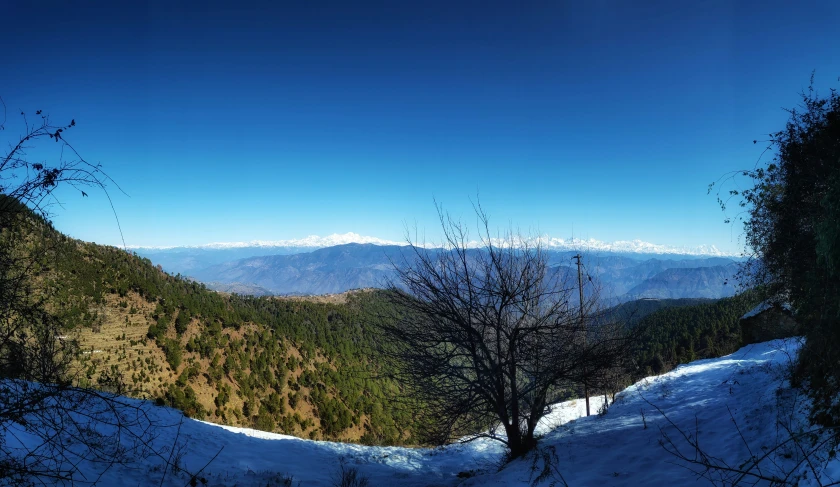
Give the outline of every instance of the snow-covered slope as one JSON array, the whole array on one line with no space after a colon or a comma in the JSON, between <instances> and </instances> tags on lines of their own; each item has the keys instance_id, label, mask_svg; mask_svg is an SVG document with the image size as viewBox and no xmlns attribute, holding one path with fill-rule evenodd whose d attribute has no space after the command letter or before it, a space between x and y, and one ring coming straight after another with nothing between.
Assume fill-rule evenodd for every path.
<instances>
[{"instance_id":1,"label":"snow-covered slope","mask_svg":"<svg viewBox=\"0 0 840 487\"><path fill-rule=\"evenodd\" d=\"M723 358L696 361L661 376L647 378L621 392L607 414L576 420L556 429L546 436L543 443L555 449L560 471L569 485L627 486L704 485L687 467L704 470L665 452L668 437L678 449L693 459L695 450L680 432L698 439L701 450L736 469L754 454L762 455L789 437L779 425L780 421L796 430L805 426L803 405L806 401L787 386L786 372L800 345L798 338L755 344ZM531 477L531 462L518 460L500 472L481 476L464 485L526 485ZM765 474L772 472L771 459L779 464L778 471L794 468L785 456L786 450L768 458L762 467Z\"/></svg>"},{"instance_id":2,"label":"snow-covered slope","mask_svg":"<svg viewBox=\"0 0 840 487\"><path fill-rule=\"evenodd\" d=\"M542 447L555 449L559 470L570 486L698 485L697 477L662 447L665 434L689 457L696 452L678 432L677 427L700 443L703 450L735 468L754 455L761 456L786 437L785 427L797 431L805 426L805 400L788 386L785 374L801 343L793 339L752 345L726 357L694 362L662 376L648 378L621 392L606 414L583 418L583 400L559 404L540 426ZM161 451L174 444L180 445L179 464L194 473L217 455L201 474L209 485L281 485L282 477L293 477L295 486L332 486L341 460L370 479L370 485L444 486L451 485L527 485L532 474L530 458L512 462L499 471L496 465L503 451L499 444L487 439L435 449L376 447L304 440L287 436L185 419L178 430L181 417L179 412L136 401L128 401L141 406L155 423L170 426L160 429L154 444ZM161 483L163 458L151 456L134 466L113 466L101 479L100 485L145 485ZM788 449L774 452L762 466L764 473L793 468L797 453ZM190 480L183 473L167 473L166 485L183 485ZM96 468L84 463L80 471L90 479ZM840 471L840 463L835 460L823 474ZM471 479L458 478L458 472L478 472ZM593 405L596 411L602 403L598 397Z\"/></svg>"}]
</instances>

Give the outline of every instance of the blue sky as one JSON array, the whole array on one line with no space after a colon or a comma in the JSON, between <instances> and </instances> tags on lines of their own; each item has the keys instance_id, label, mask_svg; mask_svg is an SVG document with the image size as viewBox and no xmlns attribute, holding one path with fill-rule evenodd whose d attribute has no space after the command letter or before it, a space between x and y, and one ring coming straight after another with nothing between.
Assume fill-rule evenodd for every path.
<instances>
[{"instance_id":1,"label":"blue sky","mask_svg":"<svg viewBox=\"0 0 840 487\"><path fill-rule=\"evenodd\" d=\"M564 237L574 236L608 241L634 239L679 246L711 245L738 251L740 229L726 225L713 196L706 195L707 185L728 171L753 166L762 149L751 142L782 126L787 117L782 107L794 106L814 69L818 88L837 87L840 74L840 3L746 2L269 2L204 2L86 2L85 6L46 2L3 6L0 94L10 108L3 142L20 131L16 111L44 109L56 120L75 118L78 124L70 140L88 160L100 162L126 194L110 189L126 242L131 245L194 245L208 242L287 239L350 232L400 241L405 223L438 234L433 198L455 214L471 219L471 200L478 195L494 223ZM104 196L63 192L54 219L57 228L79 239L120 245L120 233Z\"/></svg>"}]
</instances>

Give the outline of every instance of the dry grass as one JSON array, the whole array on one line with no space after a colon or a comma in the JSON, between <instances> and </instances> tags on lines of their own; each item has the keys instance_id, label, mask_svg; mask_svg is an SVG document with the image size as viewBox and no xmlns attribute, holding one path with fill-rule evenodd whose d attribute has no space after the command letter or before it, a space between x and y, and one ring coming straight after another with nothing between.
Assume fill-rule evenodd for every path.
<instances>
[{"instance_id":1,"label":"dry grass","mask_svg":"<svg viewBox=\"0 0 840 487\"><path fill-rule=\"evenodd\" d=\"M124 382L133 397L152 398L160 395L161 385L174 381L175 377L167 363L163 351L154 343L146 338L149 325L148 315L155 307L134 293L130 293L125 299L114 295L106 296L105 305L97 310L102 318L98 331L88 328L80 330L77 336L83 351L80 365L86 378L95 385L104 371L111 371L114 366L122 373ZM127 303L126 308L120 307L120 300ZM132 306L136 309L135 313L130 313Z\"/></svg>"},{"instance_id":2,"label":"dry grass","mask_svg":"<svg viewBox=\"0 0 840 487\"><path fill-rule=\"evenodd\" d=\"M335 294L312 295L294 296L273 296L272 299L296 301L305 301L322 304L346 304L350 296L363 293L368 293L376 290L372 288L366 288L362 289L357 289Z\"/></svg>"}]
</instances>

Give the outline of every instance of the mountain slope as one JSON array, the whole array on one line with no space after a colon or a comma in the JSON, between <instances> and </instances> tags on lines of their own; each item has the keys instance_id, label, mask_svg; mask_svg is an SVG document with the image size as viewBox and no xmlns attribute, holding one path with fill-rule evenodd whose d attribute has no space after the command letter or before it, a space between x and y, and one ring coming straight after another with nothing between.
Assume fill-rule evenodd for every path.
<instances>
[{"instance_id":1,"label":"mountain slope","mask_svg":"<svg viewBox=\"0 0 840 487\"><path fill-rule=\"evenodd\" d=\"M682 363L686 363L701 358L711 358L734 352L742 345L740 318L762 300L759 292L749 291L732 297L715 300L704 300L700 303L687 306L669 306L663 307L638 319L629 318L630 324L639 327L642 333L634 359L641 374L645 375L664 372ZM642 311L652 300L642 300ZM627 308L619 307L619 313ZM673 300L679 302L684 300Z\"/></svg>"},{"instance_id":2,"label":"mountain slope","mask_svg":"<svg viewBox=\"0 0 840 487\"><path fill-rule=\"evenodd\" d=\"M225 283L245 283L255 285L280 294L315 294L338 293L353 289L376 287L383 287L389 278L393 277L393 267L391 262L401 263L404 255L409 256L411 250L397 246L381 246L370 244L346 244L293 255L279 255L249 258L225 263L194 272L192 276L202 281L215 281Z\"/></svg>"},{"instance_id":3,"label":"mountain slope","mask_svg":"<svg viewBox=\"0 0 840 487\"><path fill-rule=\"evenodd\" d=\"M738 270L737 264L732 263L728 265L718 265L711 267L685 268L668 268L646 279L628 290L625 295L640 298L686 298L690 297L703 298L715 298L733 296L736 291L734 278Z\"/></svg>"},{"instance_id":4,"label":"mountain slope","mask_svg":"<svg viewBox=\"0 0 840 487\"><path fill-rule=\"evenodd\" d=\"M66 237L45 224L22 241L40 239L51 251L33 268L48 309L53 310L65 324L67 339L79 339L83 352L75 366L77 384L159 401L185 411L188 415L230 425L246 426L314 438L324 438L380 444L409 443L414 419L393 400L402 393L397 384L379 377L374 345L374 318L385 302L377 293L359 292L340 300L314 301L218 294L197 282L164 273L152 263L120 249L83 242Z\"/></svg>"},{"instance_id":5,"label":"mountain slope","mask_svg":"<svg viewBox=\"0 0 840 487\"><path fill-rule=\"evenodd\" d=\"M283 255L308 252L316 248L300 247L254 247L213 249L180 247L182 248L162 249L143 248L134 250L139 256L147 258L157 265L161 265L164 270L172 274L190 275L195 271L224 263L246 258L271 255Z\"/></svg>"},{"instance_id":6,"label":"mountain slope","mask_svg":"<svg viewBox=\"0 0 840 487\"><path fill-rule=\"evenodd\" d=\"M702 304L713 302L713 300L701 298L662 299L649 298L644 298L622 303L604 311L606 315L626 322L631 325L635 324L650 315L664 309L671 308L691 307Z\"/></svg>"}]
</instances>

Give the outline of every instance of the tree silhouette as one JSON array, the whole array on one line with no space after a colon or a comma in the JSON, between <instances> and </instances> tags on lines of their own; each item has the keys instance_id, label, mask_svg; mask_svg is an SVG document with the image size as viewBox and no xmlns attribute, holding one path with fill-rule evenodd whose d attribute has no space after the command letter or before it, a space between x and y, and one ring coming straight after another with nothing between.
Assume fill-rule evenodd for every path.
<instances>
[{"instance_id":1,"label":"tree silhouette","mask_svg":"<svg viewBox=\"0 0 840 487\"><path fill-rule=\"evenodd\" d=\"M505 443L512 458L518 458L536 446L535 429L540 419L577 387L585 383L594 389L612 378L609 372L622 363L631 341L623 326L599 316L597 293L590 290L582 303L577 303L577 281L569 281L565 272L550 267L539 241L511 232L492 238L486 213L476 206L480 241L472 244L466 227L438 209L445 240L443 249L428 249L418 242L412 243L403 261L394 266L398 277L389 287L389 295L397 313L380 323L383 354L391 359L389 366L395 375L419 400L418 416L422 418L420 434L425 441L443 443L463 437L489 437ZM580 306L586 318L581 321Z\"/></svg>"},{"instance_id":2,"label":"tree silhouette","mask_svg":"<svg viewBox=\"0 0 840 487\"><path fill-rule=\"evenodd\" d=\"M76 126L75 120L64 126L54 125L42 110L34 113L35 123L22 111L23 136L12 137L5 155L0 158L0 477L18 486L38 482L95 483L97 478L80 478L78 467L81 463L93 464L101 472L118 463L130 462L145 455L158 454L149 446L153 436L152 423L145 414L145 410L108 393L74 387L77 379L73 365L80 350L67 326L68 319L61 310L49 304L56 289L48 285L45 276L59 259L56 248L45 236L55 232L46 218L50 207L57 202L54 192L63 186L78 189L83 197L88 195L81 188L98 188L107 194L106 183L113 183L99 166L87 163L65 139L65 133ZM44 141L53 141L59 145L45 148L58 151L54 163L30 160L30 151L43 155ZM5 103L0 99L4 109L0 135L7 135ZM108 435L99 431L105 424Z\"/></svg>"},{"instance_id":3,"label":"tree silhouette","mask_svg":"<svg viewBox=\"0 0 840 487\"><path fill-rule=\"evenodd\" d=\"M840 94L833 88L827 96L821 96L813 89L813 75L811 85L801 96L801 106L788 110L790 116L784 128L770 135L766 151L775 155L768 164L758 163L754 169L729 174L727 181L731 182L738 177L746 177L752 185L746 189L718 190L718 199L725 211L733 200L741 210L745 233L746 249L751 258L742 269L742 276L750 285L763 287L776 301L789 301L796 309L796 317L808 339L801 353L799 364L800 377L809 379L814 405L814 420L833 427L840 424L840 410L834 398L840 390L840 375L836 366L840 358L840 269L840 168Z\"/></svg>"}]
</instances>

